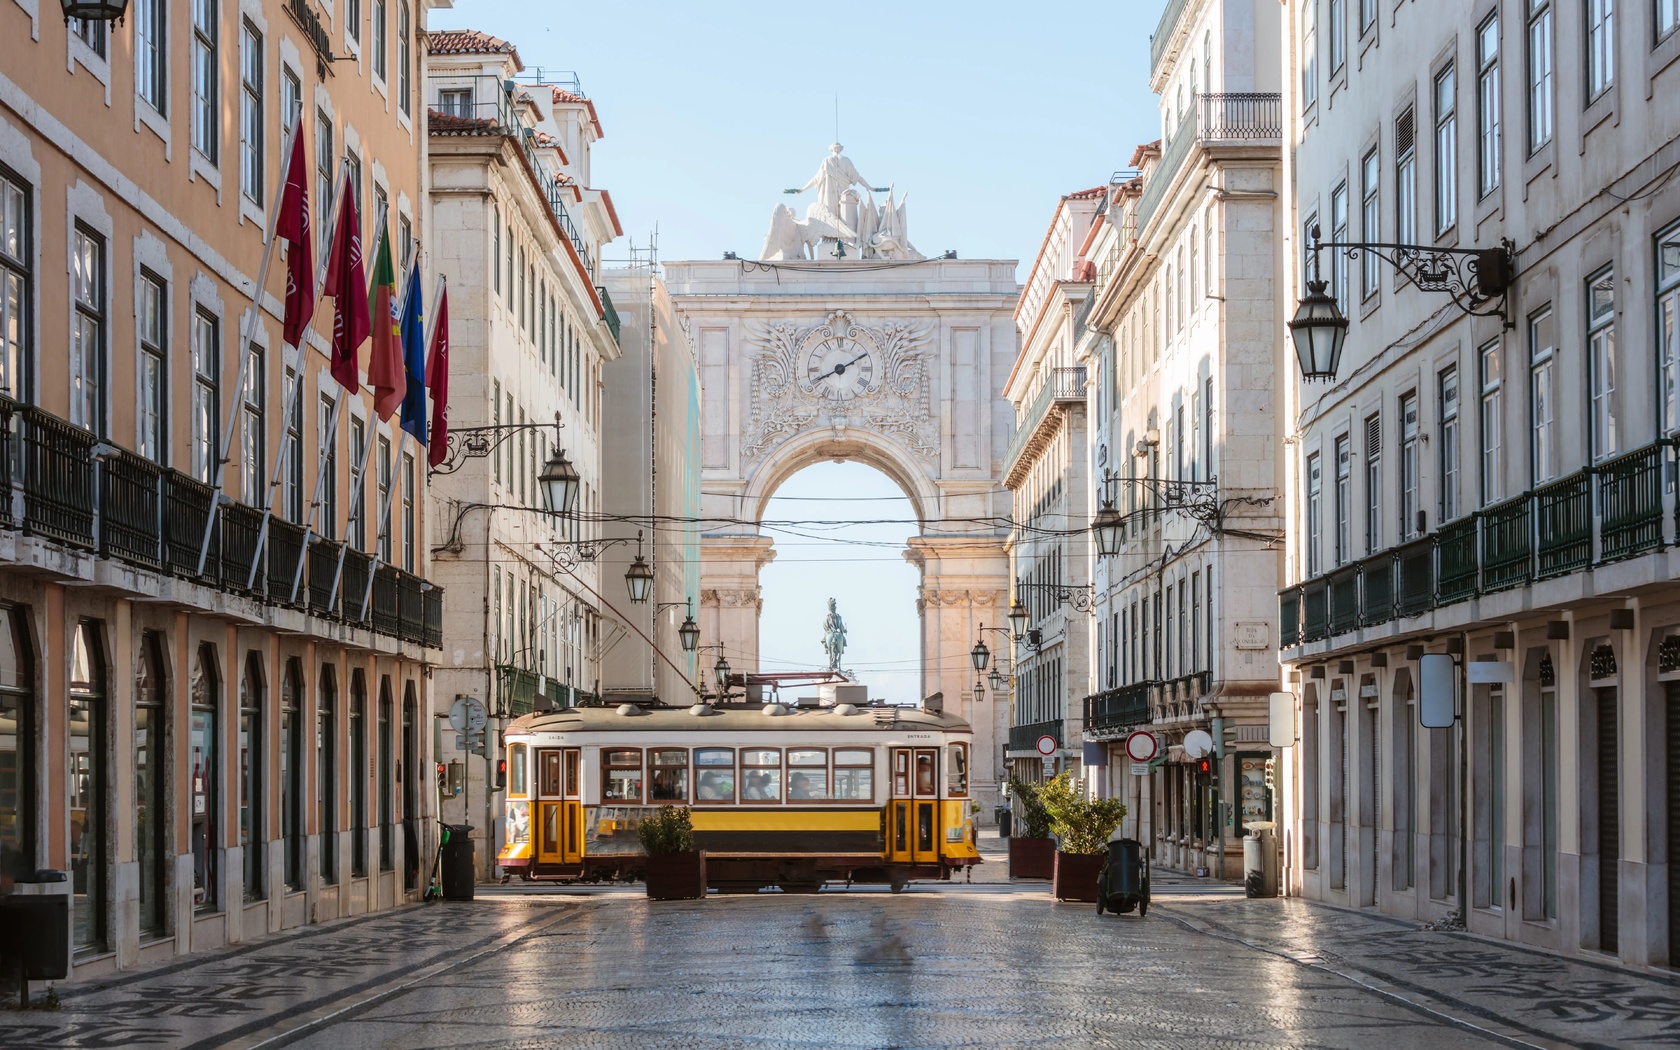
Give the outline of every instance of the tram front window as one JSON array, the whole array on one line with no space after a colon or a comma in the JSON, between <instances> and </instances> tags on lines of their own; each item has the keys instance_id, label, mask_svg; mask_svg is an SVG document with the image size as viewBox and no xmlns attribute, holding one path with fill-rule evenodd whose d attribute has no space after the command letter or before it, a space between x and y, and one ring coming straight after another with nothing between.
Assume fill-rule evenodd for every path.
<instances>
[{"instance_id":1,"label":"tram front window","mask_svg":"<svg viewBox=\"0 0 1680 1050\"><path fill-rule=\"evenodd\" d=\"M686 802L688 798L688 774L686 749L651 751L650 802Z\"/></svg>"},{"instance_id":2,"label":"tram front window","mask_svg":"<svg viewBox=\"0 0 1680 1050\"><path fill-rule=\"evenodd\" d=\"M639 803L642 798L642 776L641 751L633 750L612 750L603 752L603 801Z\"/></svg>"},{"instance_id":3,"label":"tram front window","mask_svg":"<svg viewBox=\"0 0 1680 1050\"><path fill-rule=\"evenodd\" d=\"M952 797L967 797L968 791L967 749L964 744L954 743L947 747L947 779L948 795Z\"/></svg>"}]
</instances>

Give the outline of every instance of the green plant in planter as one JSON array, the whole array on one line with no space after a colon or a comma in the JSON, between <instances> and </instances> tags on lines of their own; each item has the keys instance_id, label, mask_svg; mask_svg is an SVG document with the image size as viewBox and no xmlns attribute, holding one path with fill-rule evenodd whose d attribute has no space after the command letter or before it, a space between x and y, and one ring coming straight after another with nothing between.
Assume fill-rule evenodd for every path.
<instances>
[{"instance_id":1,"label":"green plant in planter","mask_svg":"<svg viewBox=\"0 0 1680 1050\"><path fill-rule=\"evenodd\" d=\"M1047 838L1051 832L1051 816L1042 799L1042 789L1040 785L1011 777L1009 784L1011 794L1020 800L1019 814L1020 828L1014 833L1021 838Z\"/></svg>"},{"instance_id":2,"label":"green plant in planter","mask_svg":"<svg viewBox=\"0 0 1680 1050\"><path fill-rule=\"evenodd\" d=\"M1126 814L1128 808L1118 799L1090 799L1074 785L1070 772L1064 771L1038 790L1041 804L1049 814L1051 830L1060 841L1060 852L1071 854L1099 854L1105 850L1109 839Z\"/></svg>"},{"instance_id":3,"label":"green plant in planter","mask_svg":"<svg viewBox=\"0 0 1680 1050\"><path fill-rule=\"evenodd\" d=\"M661 806L656 814L642 819L637 826L637 833L645 854L650 857L693 851L692 825L688 807Z\"/></svg>"}]
</instances>

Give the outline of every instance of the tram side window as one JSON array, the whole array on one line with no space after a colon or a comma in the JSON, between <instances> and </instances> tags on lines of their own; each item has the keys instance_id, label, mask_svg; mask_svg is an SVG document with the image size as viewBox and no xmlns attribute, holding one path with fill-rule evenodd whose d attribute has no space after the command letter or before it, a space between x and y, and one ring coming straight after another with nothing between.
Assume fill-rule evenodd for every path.
<instances>
[{"instance_id":1,"label":"tram side window","mask_svg":"<svg viewBox=\"0 0 1680 1050\"><path fill-rule=\"evenodd\" d=\"M650 752L650 802L686 802L688 798L688 751L681 749L655 750Z\"/></svg>"},{"instance_id":2,"label":"tram side window","mask_svg":"<svg viewBox=\"0 0 1680 1050\"><path fill-rule=\"evenodd\" d=\"M528 794L528 757L527 746L523 744L514 744L509 747L508 766L508 791L510 796L523 797Z\"/></svg>"},{"instance_id":3,"label":"tram side window","mask_svg":"<svg viewBox=\"0 0 1680 1050\"><path fill-rule=\"evenodd\" d=\"M968 793L967 747L963 744L953 743L947 747L947 778L948 796L953 797L966 797Z\"/></svg>"},{"instance_id":4,"label":"tram side window","mask_svg":"<svg viewBox=\"0 0 1680 1050\"><path fill-rule=\"evenodd\" d=\"M741 758L743 787L741 793L742 801L779 801L781 797L781 753L779 749L742 749Z\"/></svg>"},{"instance_id":5,"label":"tram side window","mask_svg":"<svg viewBox=\"0 0 1680 1050\"><path fill-rule=\"evenodd\" d=\"M895 797L908 797L910 793L909 752L904 750L896 750L893 756L893 788Z\"/></svg>"},{"instance_id":6,"label":"tram side window","mask_svg":"<svg viewBox=\"0 0 1680 1050\"><path fill-rule=\"evenodd\" d=\"M642 755L639 749L603 750L603 802L640 802L642 798Z\"/></svg>"},{"instance_id":7,"label":"tram side window","mask_svg":"<svg viewBox=\"0 0 1680 1050\"><path fill-rule=\"evenodd\" d=\"M802 800L825 800L830 797L828 786L828 751L820 749L800 750L790 749L787 753L788 777L788 797L789 801Z\"/></svg>"},{"instance_id":8,"label":"tram side window","mask_svg":"<svg viewBox=\"0 0 1680 1050\"><path fill-rule=\"evenodd\" d=\"M701 802L733 802L735 797L734 768L734 749L695 749L694 754L694 764L696 771L696 801Z\"/></svg>"},{"instance_id":9,"label":"tram side window","mask_svg":"<svg viewBox=\"0 0 1680 1050\"><path fill-rule=\"evenodd\" d=\"M869 750L838 750L834 751L834 784L833 797L837 800L873 801L873 752Z\"/></svg>"}]
</instances>

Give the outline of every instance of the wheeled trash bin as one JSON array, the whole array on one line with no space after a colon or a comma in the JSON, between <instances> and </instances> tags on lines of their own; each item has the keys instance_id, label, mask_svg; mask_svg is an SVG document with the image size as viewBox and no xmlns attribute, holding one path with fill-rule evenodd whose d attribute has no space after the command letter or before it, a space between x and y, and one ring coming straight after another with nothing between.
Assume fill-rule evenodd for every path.
<instances>
[{"instance_id":1,"label":"wheeled trash bin","mask_svg":"<svg viewBox=\"0 0 1680 1050\"><path fill-rule=\"evenodd\" d=\"M1141 917L1146 915L1150 893L1147 855L1138 839L1124 838L1110 841L1099 876L1097 894L1097 911L1099 915L1105 910L1116 913L1127 913L1137 908Z\"/></svg>"},{"instance_id":2,"label":"wheeled trash bin","mask_svg":"<svg viewBox=\"0 0 1680 1050\"><path fill-rule=\"evenodd\" d=\"M471 825L449 825L444 825L446 837L441 847L441 882L443 899L455 901L473 901L476 878L473 841L470 837Z\"/></svg>"},{"instance_id":3,"label":"wheeled trash bin","mask_svg":"<svg viewBox=\"0 0 1680 1050\"><path fill-rule=\"evenodd\" d=\"M9 978L18 981L21 1004L29 1003L29 981L66 979L69 971L69 894L62 892L19 892L0 897L0 966L6 971L0 979ZM35 872L32 878L18 879L20 883L62 883L67 880L64 871L43 869Z\"/></svg>"}]
</instances>

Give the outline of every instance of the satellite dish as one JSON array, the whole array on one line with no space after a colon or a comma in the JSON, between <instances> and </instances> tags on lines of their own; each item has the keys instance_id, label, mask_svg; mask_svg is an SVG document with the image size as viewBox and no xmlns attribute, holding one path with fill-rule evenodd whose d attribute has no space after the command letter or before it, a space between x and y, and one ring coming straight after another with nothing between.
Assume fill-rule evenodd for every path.
<instances>
[{"instance_id":1,"label":"satellite dish","mask_svg":"<svg viewBox=\"0 0 1680 1050\"><path fill-rule=\"evenodd\" d=\"M1185 734L1182 745L1185 754L1194 759L1199 759L1206 756L1214 750L1214 742L1212 736L1206 731L1199 729L1194 729Z\"/></svg>"}]
</instances>

